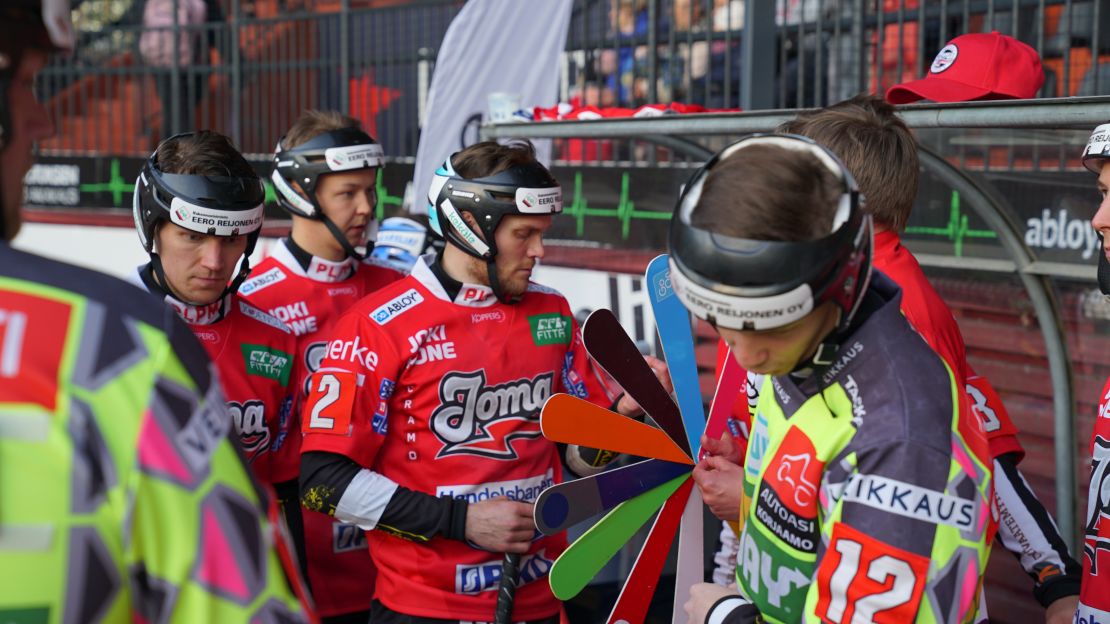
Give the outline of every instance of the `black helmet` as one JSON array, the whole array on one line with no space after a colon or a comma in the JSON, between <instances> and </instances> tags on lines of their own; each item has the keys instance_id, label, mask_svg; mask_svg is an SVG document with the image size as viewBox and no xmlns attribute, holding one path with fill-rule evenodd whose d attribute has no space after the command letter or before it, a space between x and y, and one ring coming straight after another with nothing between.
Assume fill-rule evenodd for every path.
<instances>
[{"instance_id":1,"label":"black helmet","mask_svg":"<svg viewBox=\"0 0 1110 624\"><path fill-rule=\"evenodd\" d=\"M249 272L248 258L253 251L260 234L263 220L265 191L260 178L256 175L240 177L165 173L160 169L157 148L144 165L136 182L133 198L133 218L141 244L151 257L154 269L160 282L166 284L160 260L154 250L154 231L159 222L168 221L186 229L203 234L219 236L246 235L247 243L240 269L228 291L234 291ZM186 137L193 133L185 133L171 137L160 144Z\"/></svg>"},{"instance_id":2,"label":"black helmet","mask_svg":"<svg viewBox=\"0 0 1110 624\"><path fill-rule=\"evenodd\" d=\"M671 279L675 292L694 315L716 326L739 330L766 330L786 325L803 317L826 301L833 301L843 312L837 333L847 329L862 299L870 276L872 241L871 217L862 210L860 195L853 177L836 156L810 139L793 135L756 135L734 143L716 155L694 175L680 198L671 222L669 235ZM813 155L841 181L843 189L831 233L817 240L791 242L754 240L732 237L705 230L691 224L691 215L700 198L709 171L718 163L740 150L757 145L769 145ZM832 355L823 346L815 361L818 365Z\"/></svg>"},{"instance_id":3,"label":"black helmet","mask_svg":"<svg viewBox=\"0 0 1110 624\"><path fill-rule=\"evenodd\" d=\"M348 171L364 168L379 168L384 166L384 152L381 145L367 133L357 127L347 127L326 132L292 148L283 148L284 136L275 149L274 161L275 167L271 177L276 189L279 205L292 215L323 221L349 256L362 259L370 252L369 248L364 252L357 251L325 214L316 197L316 192L320 176L332 173ZM294 181L305 193L298 193L293 186ZM372 236L372 229L368 226L367 234Z\"/></svg>"},{"instance_id":4,"label":"black helmet","mask_svg":"<svg viewBox=\"0 0 1110 624\"><path fill-rule=\"evenodd\" d=\"M429 223L434 232L476 258L492 262L497 253L494 233L504 215L552 215L562 212L562 192L559 184L545 167L537 161L516 165L493 175L475 179L466 179L456 173L452 164L453 154L435 171L428 195ZM459 212L471 212L485 236L485 242L467 226Z\"/></svg>"}]
</instances>

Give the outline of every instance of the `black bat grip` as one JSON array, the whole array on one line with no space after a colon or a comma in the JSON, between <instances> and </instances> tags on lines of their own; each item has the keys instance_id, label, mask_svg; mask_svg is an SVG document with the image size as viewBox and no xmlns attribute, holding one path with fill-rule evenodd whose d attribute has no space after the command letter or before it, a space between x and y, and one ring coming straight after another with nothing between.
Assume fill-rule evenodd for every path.
<instances>
[{"instance_id":1,"label":"black bat grip","mask_svg":"<svg viewBox=\"0 0 1110 624\"><path fill-rule=\"evenodd\" d=\"M516 553L506 553L502 565L495 613L494 624L512 624L512 615L516 586L519 576L519 568L521 555Z\"/></svg>"}]
</instances>

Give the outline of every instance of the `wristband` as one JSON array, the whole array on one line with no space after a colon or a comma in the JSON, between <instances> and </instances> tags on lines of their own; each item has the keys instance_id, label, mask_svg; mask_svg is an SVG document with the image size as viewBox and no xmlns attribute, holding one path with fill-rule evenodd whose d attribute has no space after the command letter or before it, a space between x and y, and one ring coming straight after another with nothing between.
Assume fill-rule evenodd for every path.
<instances>
[{"instance_id":1,"label":"wristband","mask_svg":"<svg viewBox=\"0 0 1110 624\"><path fill-rule=\"evenodd\" d=\"M726 617L730 615L736 610L746 606L752 606L752 603L740 596L736 595L728 595L718 600L710 609L707 613L705 624L724 624Z\"/></svg>"}]
</instances>

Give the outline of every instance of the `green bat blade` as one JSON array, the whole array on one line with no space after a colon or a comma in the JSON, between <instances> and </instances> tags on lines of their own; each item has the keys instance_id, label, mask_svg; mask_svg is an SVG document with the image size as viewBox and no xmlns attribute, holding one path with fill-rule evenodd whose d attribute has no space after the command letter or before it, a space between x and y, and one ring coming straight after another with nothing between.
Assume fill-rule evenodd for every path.
<instances>
[{"instance_id":1,"label":"green bat blade","mask_svg":"<svg viewBox=\"0 0 1110 624\"><path fill-rule=\"evenodd\" d=\"M557 598L564 601L569 600L576 596L614 555L647 521L691 475L685 474L620 504L567 548L554 563L549 575L551 589Z\"/></svg>"}]
</instances>

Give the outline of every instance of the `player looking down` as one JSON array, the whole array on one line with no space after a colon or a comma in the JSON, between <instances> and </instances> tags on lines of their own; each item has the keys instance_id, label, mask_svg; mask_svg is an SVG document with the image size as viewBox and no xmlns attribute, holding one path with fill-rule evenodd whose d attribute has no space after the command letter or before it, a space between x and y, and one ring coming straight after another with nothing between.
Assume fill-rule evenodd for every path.
<instances>
[{"instance_id":1,"label":"player looking down","mask_svg":"<svg viewBox=\"0 0 1110 624\"><path fill-rule=\"evenodd\" d=\"M162 142L146 162L135 185L134 220L141 244L150 256L150 262L138 268L135 281L167 303L188 324L215 363L241 445L256 476L265 483L275 483L271 458L286 440L280 425L290 418L294 396L295 337L281 321L250 304L236 292L249 270L248 258L258 240L263 220L263 187L252 167L222 134L207 131L177 135Z\"/></svg>"},{"instance_id":2,"label":"player looking down","mask_svg":"<svg viewBox=\"0 0 1110 624\"><path fill-rule=\"evenodd\" d=\"M902 290L902 313L923 338L942 356L959 378L964 379L969 401L984 425L994 463L994 490L999 516L999 537L1003 546L1012 552L1033 581L1033 597L1046 608L1047 624L1069 623L1078 599L1080 566L1070 555L1051 515L1037 497L1017 466L1025 454L1005 406L989 381L975 372L967 361L964 340L956 320L926 276L914 255L903 245L900 236L912 212L919 185L918 142L891 105L874 96L861 95L819 110L805 112L779 127L779 131L809 137L839 156L853 175L867 200L862 208L873 217L875 232L872 260L874 267L892 279ZM736 446L730 441L706 440L705 447L722 458L705 462L694 472L702 487L703 498L721 519L733 522L738 518L743 477L739 447L746 442L741 435ZM735 415L741 425L734 428L741 433L749 431L748 404L737 402ZM723 542L733 547L717 556L721 560L734 559L737 544L732 534L722 532ZM754 376L747 389L748 402L755 404L761 380ZM733 577L734 564L727 568L727 578ZM728 351L720 349L719 358Z\"/></svg>"},{"instance_id":3,"label":"player looking down","mask_svg":"<svg viewBox=\"0 0 1110 624\"><path fill-rule=\"evenodd\" d=\"M338 320L320 367L311 379L311 392L304 413L301 485L303 504L364 528L379 572L372 615L375 624L478 621L493 619L503 552L523 554L513 621L557 622L560 608L545 579L553 561L566 546L565 536L538 536L532 518L532 502L543 489L564 479L563 463L579 475L597 472L611 460L613 455L574 446L562 448L542 437L538 419L543 402L554 392L566 392L635 416L641 409L629 396L614 401L592 369L568 304L560 294L529 281L535 263L544 256L543 236L562 207L561 187L536 159L531 143L504 145L485 141L454 154L437 172L429 194L432 227L448 241L441 255L421 257L407 277L368 296ZM648 362L665 378L663 363L653 359Z\"/></svg>"},{"instance_id":4,"label":"player looking down","mask_svg":"<svg viewBox=\"0 0 1110 624\"><path fill-rule=\"evenodd\" d=\"M991 476L986 440L957 379L942 357L921 339L900 313L901 292L886 276L871 271L872 225L852 177L835 156L808 139L788 134L742 139L715 156L688 184L670 225L671 279L678 297L698 317L713 325L746 371L764 375L745 458L740 544L736 577L739 595L712 583L695 585L685 606L692 622L792 622L810 618L833 622L868 621L880 612L893 621L957 622L974 618L980 582L989 551Z\"/></svg>"}]
</instances>

